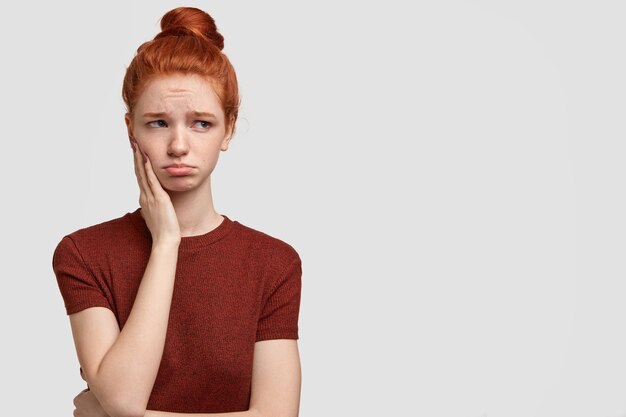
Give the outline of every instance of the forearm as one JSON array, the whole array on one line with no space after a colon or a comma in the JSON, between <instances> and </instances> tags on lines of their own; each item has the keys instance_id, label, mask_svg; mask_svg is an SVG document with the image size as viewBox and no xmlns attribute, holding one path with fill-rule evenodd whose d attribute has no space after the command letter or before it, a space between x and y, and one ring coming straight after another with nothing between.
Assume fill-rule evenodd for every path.
<instances>
[{"instance_id":1,"label":"forearm","mask_svg":"<svg viewBox=\"0 0 626 417\"><path fill-rule=\"evenodd\" d=\"M91 388L106 410L140 415L145 409L157 375L163 352L168 322L178 257L178 244L160 244L153 247L131 311L127 320L117 339L105 355L91 384Z\"/></svg>"},{"instance_id":2,"label":"forearm","mask_svg":"<svg viewBox=\"0 0 626 417\"><path fill-rule=\"evenodd\" d=\"M254 410L250 410L239 412L217 413L175 413L159 411L146 410L144 417L182 417L186 416L195 417L263 417L258 412Z\"/></svg>"}]
</instances>

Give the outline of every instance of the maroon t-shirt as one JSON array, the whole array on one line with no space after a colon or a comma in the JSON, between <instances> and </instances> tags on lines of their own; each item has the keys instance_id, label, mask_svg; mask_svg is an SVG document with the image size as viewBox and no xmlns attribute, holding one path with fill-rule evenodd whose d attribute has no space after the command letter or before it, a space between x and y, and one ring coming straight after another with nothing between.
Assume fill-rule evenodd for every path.
<instances>
[{"instance_id":1,"label":"maroon t-shirt","mask_svg":"<svg viewBox=\"0 0 626 417\"><path fill-rule=\"evenodd\" d=\"M213 413L245 411L249 406L254 345L256 341L271 339L298 339L298 321L301 292L301 259L293 247L281 240L246 226L222 214L224 218L221 224L205 235L181 237L173 295L163 355L147 409L183 413ZM62 238L53 254L53 268L68 316L93 306L107 307L115 314L121 330L128 318L149 258L152 243L151 234L138 209L119 218L78 230Z\"/></svg>"}]
</instances>

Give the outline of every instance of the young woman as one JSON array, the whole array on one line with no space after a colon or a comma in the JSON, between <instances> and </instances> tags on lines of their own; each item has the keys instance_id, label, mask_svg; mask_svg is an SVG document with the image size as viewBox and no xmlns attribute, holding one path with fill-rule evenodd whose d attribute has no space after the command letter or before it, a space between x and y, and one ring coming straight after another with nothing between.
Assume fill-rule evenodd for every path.
<instances>
[{"instance_id":1,"label":"young woman","mask_svg":"<svg viewBox=\"0 0 626 417\"><path fill-rule=\"evenodd\" d=\"M223 40L210 16L197 8L177 8L165 14L161 21L162 33L139 47L123 81L123 97L127 106L126 122L140 193L140 208L121 217L64 235L54 252L53 267L69 318L82 374L89 387L74 398L75 416L168 416L183 415L266 416L298 416L301 372L297 342L301 284L301 260L294 248L285 242L240 223L214 210L210 180L220 152L228 149L237 117L239 102L236 75L227 57L222 52Z\"/></svg>"}]
</instances>

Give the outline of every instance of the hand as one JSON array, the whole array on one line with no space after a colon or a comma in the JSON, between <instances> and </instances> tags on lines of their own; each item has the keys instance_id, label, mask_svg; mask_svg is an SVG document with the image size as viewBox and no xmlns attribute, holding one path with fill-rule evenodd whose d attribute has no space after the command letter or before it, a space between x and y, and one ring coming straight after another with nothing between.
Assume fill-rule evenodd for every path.
<instances>
[{"instance_id":1,"label":"hand","mask_svg":"<svg viewBox=\"0 0 626 417\"><path fill-rule=\"evenodd\" d=\"M160 242L165 242L179 244L181 239L181 234L177 216L170 198L168 194L162 187L153 169L148 155L144 153L134 138L130 138L134 153L134 160L135 172L140 190L140 196L139 200L142 215L151 233L153 241L153 245Z\"/></svg>"},{"instance_id":2,"label":"hand","mask_svg":"<svg viewBox=\"0 0 626 417\"><path fill-rule=\"evenodd\" d=\"M74 417L110 417L104 410L95 396L89 389L85 389L76 396L73 401L75 407L74 414L73 412Z\"/></svg>"}]
</instances>

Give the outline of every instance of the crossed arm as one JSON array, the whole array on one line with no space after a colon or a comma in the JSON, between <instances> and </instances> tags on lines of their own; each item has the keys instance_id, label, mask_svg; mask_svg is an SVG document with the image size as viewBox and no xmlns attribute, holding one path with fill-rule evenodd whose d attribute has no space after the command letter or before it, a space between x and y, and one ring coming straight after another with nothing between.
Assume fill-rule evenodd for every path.
<instances>
[{"instance_id":1,"label":"crossed arm","mask_svg":"<svg viewBox=\"0 0 626 417\"><path fill-rule=\"evenodd\" d=\"M227 413L175 413L152 410L133 412L124 412L105 410L102 406L94 386L85 373L80 373L92 390L82 392L75 398L74 402L81 415L88 417L107 415L111 417L168 417L183 416L264 417L268 416L289 417L298 417L301 381L301 370L297 340L287 339L256 341L254 352L250 406L248 411ZM119 328L112 312L108 309L100 307L92 307L70 316L74 335L82 368L88 364L98 343L102 345L108 331L110 336L119 335ZM94 325L104 329L99 336L94 338L94 332L87 333L87 329ZM82 339L89 336L90 341ZM100 386L100 396L103 390Z\"/></svg>"},{"instance_id":2,"label":"crossed arm","mask_svg":"<svg viewBox=\"0 0 626 417\"><path fill-rule=\"evenodd\" d=\"M80 394L74 399L80 416L92 417L105 414L110 417L155 417L187 414L165 413L146 409L162 357L172 296L178 249L176 245L164 244L154 246L129 316L122 331L112 311L104 307L91 307L70 315L70 322L79 361L90 390ZM297 341L292 339L261 340L255 343L249 411L224 415L255 417L298 417L301 373ZM188 414L198 416L203 414Z\"/></svg>"}]
</instances>

